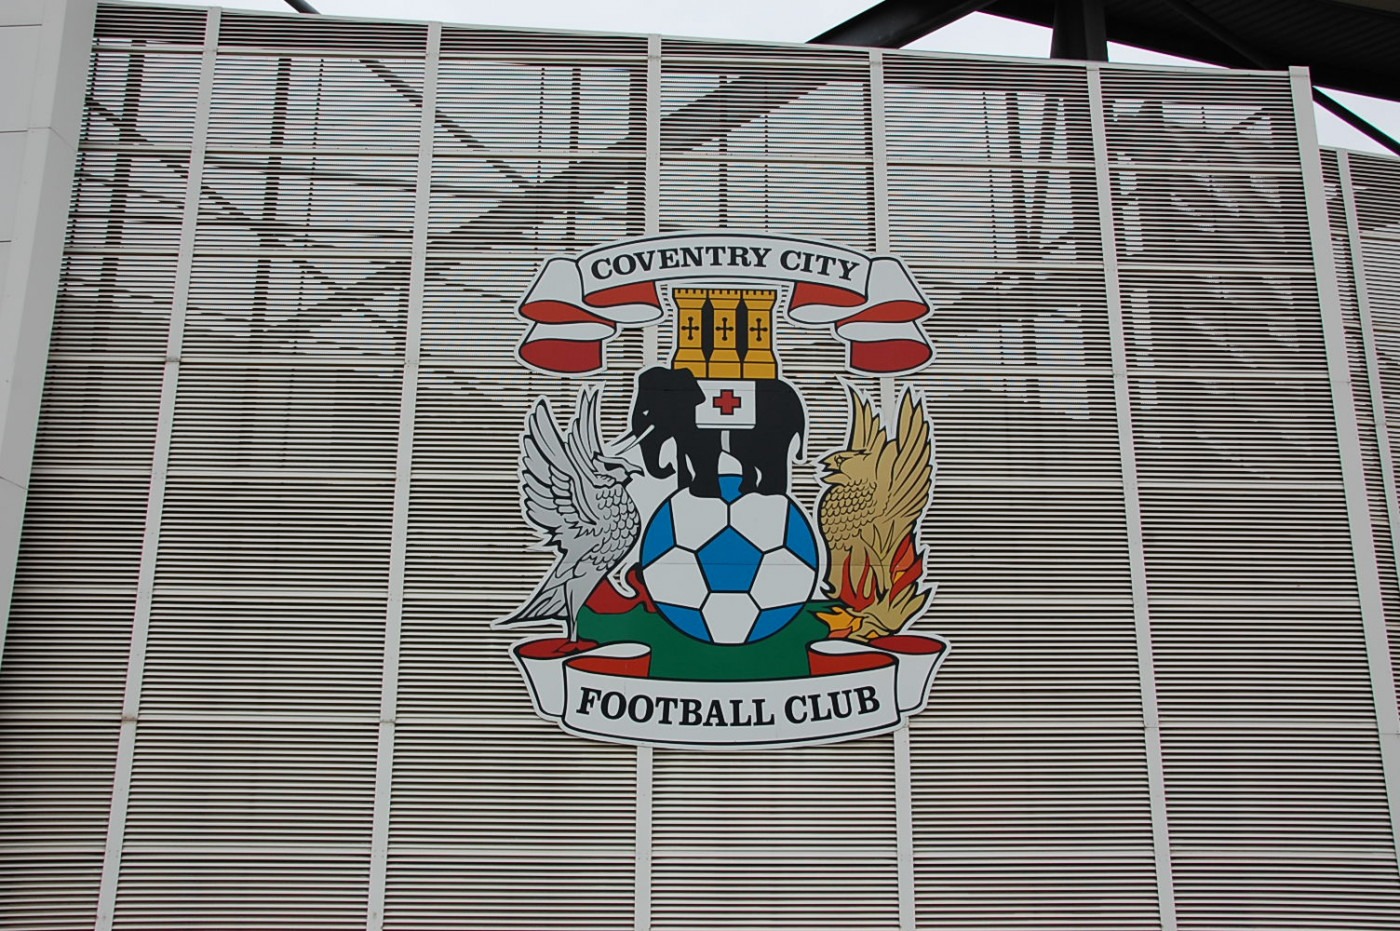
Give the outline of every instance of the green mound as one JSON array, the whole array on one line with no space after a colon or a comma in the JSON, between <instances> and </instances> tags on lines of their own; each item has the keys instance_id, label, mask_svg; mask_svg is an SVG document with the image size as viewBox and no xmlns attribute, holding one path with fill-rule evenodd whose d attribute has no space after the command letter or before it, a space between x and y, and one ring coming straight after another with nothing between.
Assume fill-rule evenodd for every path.
<instances>
[{"instance_id":1,"label":"green mound","mask_svg":"<svg viewBox=\"0 0 1400 931\"><path fill-rule=\"evenodd\" d=\"M827 639L830 631L828 625L816 617L816 612L828 610L834 601L808 602L798 615L780 631L758 642L736 645L719 645L698 640L682 632L660 616L640 606L624 614L605 615L583 608L578 616L580 637L601 643L640 642L652 647L650 678L710 681L737 681L803 677L809 674L807 647L814 642Z\"/></svg>"}]
</instances>

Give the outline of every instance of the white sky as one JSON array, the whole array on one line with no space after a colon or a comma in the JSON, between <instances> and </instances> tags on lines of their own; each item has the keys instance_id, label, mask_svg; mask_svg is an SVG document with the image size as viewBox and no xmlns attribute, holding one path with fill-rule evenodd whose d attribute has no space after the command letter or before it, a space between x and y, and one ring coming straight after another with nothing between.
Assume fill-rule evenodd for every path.
<instances>
[{"instance_id":1,"label":"white sky","mask_svg":"<svg viewBox=\"0 0 1400 931\"><path fill-rule=\"evenodd\" d=\"M322 14L360 17L635 33L801 43L873 5L877 0L594 0L310 0ZM1050 30L984 14L973 14L910 45L912 49L1046 58L1050 43ZM1338 92L1334 96L1394 137L1400 138L1400 103ZM1321 144L1387 154L1385 149L1330 114L1315 107ZM1110 59L1122 62L1190 64L1179 59L1111 43ZM283 0L227 0L223 3L195 4L284 12L292 12Z\"/></svg>"}]
</instances>

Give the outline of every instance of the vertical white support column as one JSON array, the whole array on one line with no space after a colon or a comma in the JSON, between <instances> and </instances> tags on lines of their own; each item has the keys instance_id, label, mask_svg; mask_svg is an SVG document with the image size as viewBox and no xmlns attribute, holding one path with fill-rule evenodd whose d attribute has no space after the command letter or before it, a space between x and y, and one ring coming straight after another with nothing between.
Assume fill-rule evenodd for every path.
<instances>
[{"instance_id":1,"label":"vertical white support column","mask_svg":"<svg viewBox=\"0 0 1400 931\"><path fill-rule=\"evenodd\" d=\"M907 721L892 734L895 777L896 855L897 859L898 913L900 931L914 931L916 920L911 745L909 726ZM885 113L883 53L873 48L870 52L870 89L872 208L876 254L888 254L890 250L888 201L889 195ZM893 376L884 376L879 379L880 405L885 423L893 430L898 418L898 388Z\"/></svg>"},{"instance_id":2,"label":"vertical white support column","mask_svg":"<svg viewBox=\"0 0 1400 931\"><path fill-rule=\"evenodd\" d=\"M660 232L661 157L661 38L655 34L648 38L645 108L644 226L645 235L654 235ZM648 367L659 364L659 335L657 326L650 326L643 329L643 364Z\"/></svg>"},{"instance_id":3,"label":"vertical white support column","mask_svg":"<svg viewBox=\"0 0 1400 931\"><path fill-rule=\"evenodd\" d=\"M220 9L214 8L207 11L188 172L186 184L165 359L138 576L129 659L124 692L113 789L98 900L96 931L110 931L113 925L126 821L129 807L139 710L150 621L186 318L218 43Z\"/></svg>"},{"instance_id":4,"label":"vertical white support column","mask_svg":"<svg viewBox=\"0 0 1400 931\"><path fill-rule=\"evenodd\" d=\"M1161 926L1164 931L1175 931L1177 924L1168 830L1164 771L1145 564L1145 554L1134 439L1125 332L1113 215L1113 198L1100 67L1090 63L1087 73L1095 178L1116 419L1126 521L1127 540L1144 734L1144 749Z\"/></svg>"},{"instance_id":5,"label":"vertical white support column","mask_svg":"<svg viewBox=\"0 0 1400 931\"><path fill-rule=\"evenodd\" d=\"M634 896L634 931L649 931L651 924L653 869L653 816L654 752L650 746L638 746L636 753L636 804ZM658 234L660 227L661 149L661 37L652 34L648 39L645 111L644 228L646 235ZM643 329L643 366L650 367L659 364L659 335L657 326L650 326Z\"/></svg>"},{"instance_id":6,"label":"vertical white support column","mask_svg":"<svg viewBox=\"0 0 1400 931\"><path fill-rule=\"evenodd\" d=\"M408 523L417 392L421 354L422 319L430 204L441 23L431 23L428 27L421 106L405 342L391 525L390 556L370 858L366 927L371 931L384 927L397 703L403 614Z\"/></svg>"},{"instance_id":7,"label":"vertical white support column","mask_svg":"<svg viewBox=\"0 0 1400 931\"><path fill-rule=\"evenodd\" d=\"M1392 828L1393 842L1400 853L1400 720L1384 616L1382 596L1365 483L1364 463L1352 390L1329 218L1314 118L1310 78L1306 67L1290 68L1290 78L1323 335L1342 471L1343 486L1378 733L1378 740Z\"/></svg>"}]
</instances>

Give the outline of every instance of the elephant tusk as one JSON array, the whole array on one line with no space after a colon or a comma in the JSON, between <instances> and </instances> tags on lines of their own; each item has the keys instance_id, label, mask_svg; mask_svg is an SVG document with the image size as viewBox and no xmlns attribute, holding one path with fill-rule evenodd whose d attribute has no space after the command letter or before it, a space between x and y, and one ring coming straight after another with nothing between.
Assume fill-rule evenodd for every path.
<instances>
[{"instance_id":1,"label":"elephant tusk","mask_svg":"<svg viewBox=\"0 0 1400 931\"><path fill-rule=\"evenodd\" d=\"M636 446L651 432L655 429L656 425L652 424L647 427L641 434L626 434L619 439L624 442L620 445L616 445L619 441L615 440L610 451L610 455L617 456L622 454L630 450Z\"/></svg>"}]
</instances>

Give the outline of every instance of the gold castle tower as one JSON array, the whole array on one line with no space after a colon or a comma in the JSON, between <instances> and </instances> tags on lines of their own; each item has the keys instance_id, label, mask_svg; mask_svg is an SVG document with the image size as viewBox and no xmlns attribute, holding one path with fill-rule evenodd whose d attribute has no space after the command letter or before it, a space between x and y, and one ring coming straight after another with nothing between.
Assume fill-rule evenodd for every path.
<instances>
[{"instance_id":1,"label":"gold castle tower","mask_svg":"<svg viewBox=\"0 0 1400 931\"><path fill-rule=\"evenodd\" d=\"M756 289L678 288L672 292L678 309L676 349L671 368L690 370L697 378L757 380L778 378L778 365L773 350L773 311L778 295L776 290Z\"/></svg>"}]
</instances>

